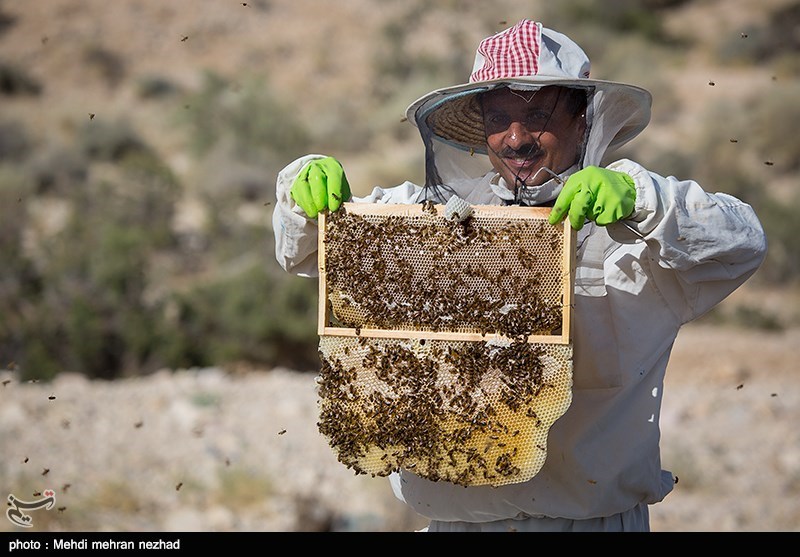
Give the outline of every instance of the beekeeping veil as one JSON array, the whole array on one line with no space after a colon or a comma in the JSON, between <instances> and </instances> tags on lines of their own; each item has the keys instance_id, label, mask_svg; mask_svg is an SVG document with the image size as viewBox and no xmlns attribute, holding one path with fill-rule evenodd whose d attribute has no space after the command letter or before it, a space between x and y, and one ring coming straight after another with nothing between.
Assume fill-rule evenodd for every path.
<instances>
[{"instance_id":1,"label":"beekeeping veil","mask_svg":"<svg viewBox=\"0 0 800 557\"><path fill-rule=\"evenodd\" d=\"M589 79L590 61L582 49L565 35L543 27L540 23L525 19L510 28L483 40L478 47L472 72L467 83L434 91L420 98L408 107L405 115L420 131L426 150L426 192L438 191L440 186L466 179L482 177L493 169L487 154L486 137L478 95L491 89L508 86L515 90L535 91L545 86L554 85L585 89L587 96L587 130L580 163L581 167L599 164L607 149L617 148L631 140L645 128L650 118L651 96L648 91L634 86L607 81ZM553 169L559 173L568 169Z\"/></svg>"}]
</instances>

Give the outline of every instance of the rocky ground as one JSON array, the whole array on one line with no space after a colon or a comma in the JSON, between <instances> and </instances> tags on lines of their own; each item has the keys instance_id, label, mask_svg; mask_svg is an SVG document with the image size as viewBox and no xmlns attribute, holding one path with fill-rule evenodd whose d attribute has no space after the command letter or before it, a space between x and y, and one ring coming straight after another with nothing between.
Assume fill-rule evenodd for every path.
<instances>
[{"instance_id":1,"label":"rocky ground","mask_svg":"<svg viewBox=\"0 0 800 557\"><path fill-rule=\"evenodd\" d=\"M0 372L0 489L30 502L40 490L54 489L57 502L53 509L31 511L34 531L410 531L426 524L394 498L385 479L356 476L337 461L316 428L316 398L313 375L282 369L234 374L216 368L170 372L112 382L91 382L76 374L64 374L51 384L17 382L13 371ZM793 355L800 342L800 328L773 334L691 324L678 339L668 375L662 417L664 466L676 473L680 481L665 502L651 508L654 531L799 531L800 521L800 381ZM22 530L7 520L0 520L0 531Z\"/></svg>"}]
</instances>

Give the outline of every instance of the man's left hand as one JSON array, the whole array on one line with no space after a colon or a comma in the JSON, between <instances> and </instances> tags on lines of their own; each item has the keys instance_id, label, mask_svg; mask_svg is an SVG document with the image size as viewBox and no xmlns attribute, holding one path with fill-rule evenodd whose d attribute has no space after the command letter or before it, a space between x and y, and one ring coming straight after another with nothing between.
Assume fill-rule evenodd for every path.
<instances>
[{"instance_id":1,"label":"man's left hand","mask_svg":"<svg viewBox=\"0 0 800 557\"><path fill-rule=\"evenodd\" d=\"M602 227L630 216L635 208L636 191L633 179L627 174L594 166L590 166L581 170L570 176L556 200L548 221L554 225L560 222L567 216L573 229L580 230L583 226L586 219L592 220Z\"/></svg>"}]
</instances>

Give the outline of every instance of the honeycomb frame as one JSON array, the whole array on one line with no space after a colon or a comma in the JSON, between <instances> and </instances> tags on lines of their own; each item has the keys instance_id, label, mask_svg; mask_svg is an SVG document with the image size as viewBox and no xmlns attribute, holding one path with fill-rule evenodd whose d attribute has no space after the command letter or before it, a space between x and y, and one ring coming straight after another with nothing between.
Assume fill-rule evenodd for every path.
<instances>
[{"instance_id":1,"label":"honeycomb frame","mask_svg":"<svg viewBox=\"0 0 800 557\"><path fill-rule=\"evenodd\" d=\"M575 258L575 233L566 222L552 227L547 221L551 209L514 206L474 206L471 216L462 222L446 217L444 206L429 203L410 205L344 203L339 212L319 215L319 323L321 371L318 380L319 432L327 438L339 461L359 474L384 476L404 468L432 481L446 481L464 486L517 484L536 475L546 459L548 430L571 404L572 370L571 313Z\"/></svg>"}]
</instances>

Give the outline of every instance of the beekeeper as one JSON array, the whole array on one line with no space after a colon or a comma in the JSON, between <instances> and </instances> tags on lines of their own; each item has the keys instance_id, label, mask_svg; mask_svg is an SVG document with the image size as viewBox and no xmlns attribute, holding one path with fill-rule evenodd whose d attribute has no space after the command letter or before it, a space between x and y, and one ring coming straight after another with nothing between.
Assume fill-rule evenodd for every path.
<instances>
[{"instance_id":1,"label":"beekeeper","mask_svg":"<svg viewBox=\"0 0 800 557\"><path fill-rule=\"evenodd\" d=\"M374 189L367 197L353 197L340 162L324 155L307 155L291 163L277 175L277 203L273 215L277 260L286 271L308 278L317 274L317 216L320 211L336 211L344 201L386 203L444 202L454 194L474 205L518 204L552 206L551 225L567 219L577 233L577 261L573 301L573 398L571 406L549 431L547 459L539 473L527 482L509 485L465 487L442 481L435 483L404 470L389 477L395 495L430 522L427 531L649 531L649 506L663 500L677 480L661 466L659 422L665 372L673 344L682 325L706 313L754 274L766 255L766 237L752 207L725 193L709 193L693 180L660 176L627 158L600 167L604 155L636 137L650 122L651 94L638 87L590 78L590 61L580 47L567 37L529 19L481 41L468 83L437 90L410 104L406 117L419 128L426 152L426 183Z\"/></svg>"}]
</instances>

